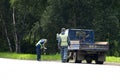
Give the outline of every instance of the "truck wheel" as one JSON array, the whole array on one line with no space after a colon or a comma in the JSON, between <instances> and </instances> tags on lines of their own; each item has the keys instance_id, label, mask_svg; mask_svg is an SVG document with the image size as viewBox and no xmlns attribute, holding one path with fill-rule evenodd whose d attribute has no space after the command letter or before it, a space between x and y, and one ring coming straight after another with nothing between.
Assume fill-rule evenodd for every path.
<instances>
[{"instance_id":1,"label":"truck wheel","mask_svg":"<svg viewBox=\"0 0 120 80\"><path fill-rule=\"evenodd\" d=\"M81 60L75 60L75 63L81 63L83 61Z\"/></svg>"},{"instance_id":2,"label":"truck wheel","mask_svg":"<svg viewBox=\"0 0 120 80\"><path fill-rule=\"evenodd\" d=\"M67 62L69 62L69 58L68 57Z\"/></svg>"},{"instance_id":3,"label":"truck wheel","mask_svg":"<svg viewBox=\"0 0 120 80\"><path fill-rule=\"evenodd\" d=\"M92 64L92 60L90 56L87 56L86 58L86 62L90 64L91 62Z\"/></svg>"},{"instance_id":4,"label":"truck wheel","mask_svg":"<svg viewBox=\"0 0 120 80\"><path fill-rule=\"evenodd\" d=\"M78 58L78 53L74 53L74 62L77 63L82 63L82 60L78 60L77 56Z\"/></svg>"},{"instance_id":5,"label":"truck wheel","mask_svg":"<svg viewBox=\"0 0 120 80\"><path fill-rule=\"evenodd\" d=\"M86 60L86 62L90 64L91 62L92 64L92 60Z\"/></svg>"},{"instance_id":6,"label":"truck wheel","mask_svg":"<svg viewBox=\"0 0 120 80\"><path fill-rule=\"evenodd\" d=\"M97 65L98 64L103 64L105 62L103 61L95 61Z\"/></svg>"}]
</instances>

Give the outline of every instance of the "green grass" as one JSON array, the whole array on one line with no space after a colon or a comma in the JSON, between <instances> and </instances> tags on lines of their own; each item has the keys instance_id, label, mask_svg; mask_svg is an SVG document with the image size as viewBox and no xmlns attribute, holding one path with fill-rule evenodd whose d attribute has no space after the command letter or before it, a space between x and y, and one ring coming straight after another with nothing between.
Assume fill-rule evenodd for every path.
<instances>
[{"instance_id":1,"label":"green grass","mask_svg":"<svg viewBox=\"0 0 120 80\"><path fill-rule=\"evenodd\" d=\"M37 55L31 54L23 54L11 53L7 52L9 53L0 53L0 58L9 58L16 59L20 59L25 60L23 59L28 60L29 59L34 60L36 56Z\"/></svg>"},{"instance_id":2,"label":"green grass","mask_svg":"<svg viewBox=\"0 0 120 80\"><path fill-rule=\"evenodd\" d=\"M51 61L49 60L53 61L51 60L57 61L55 60L60 60L60 54L57 54L53 55L42 55L42 60L48 60Z\"/></svg>"},{"instance_id":3,"label":"green grass","mask_svg":"<svg viewBox=\"0 0 120 80\"><path fill-rule=\"evenodd\" d=\"M108 56L107 55L106 62L115 62L120 63L120 57Z\"/></svg>"},{"instance_id":4,"label":"green grass","mask_svg":"<svg viewBox=\"0 0 120 80\"><path fill-rule=\"evenodd\" d=\"M14 59L27 60L36 60L36 54L20 54L14 53L4 52L0 52L0 58L9 58ZM49 61L56 61L60 60L61 55L57 53L58 54L52 55L42 55L41 58L42 60ZM115 62L120 63L120 57L107 56L106 58L106 62Z\"/></svg>"},{"instance_id":5,"label":"green grass","mask_svg":"<svg viewBox=\"0 0 120 80\"><path fill-rule=\"evenodd\" d=\"M0 58L9 58L14 59L27 60L36 60L36 54L21 54L15 53L3 52L4 53L0 52ZM53 60L60 60L60 54L56 54L54 55L41 55L41 59L44 60L50 60L48 61Z\"/></svg>"}]
</instances>

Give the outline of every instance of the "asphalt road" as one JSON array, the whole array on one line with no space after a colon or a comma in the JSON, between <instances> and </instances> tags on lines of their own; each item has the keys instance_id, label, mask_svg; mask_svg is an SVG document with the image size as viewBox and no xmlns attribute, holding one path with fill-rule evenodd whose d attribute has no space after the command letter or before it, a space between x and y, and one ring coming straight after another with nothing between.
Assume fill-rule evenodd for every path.
<instances>
[{"instance_id":1,"label":"asphalt road","mask_svg":"<svg viewBox=\"0 0 120 80\"><path fill-rule=\"evenodd\" d=\"M120 80L120 66L109 65L105 65L89 64L81 64L69 63L65 63L49 61L43 61L37 62L39 61L20 60L6 59L0 58L0 80Z\"/></svg>"}]
</instances>

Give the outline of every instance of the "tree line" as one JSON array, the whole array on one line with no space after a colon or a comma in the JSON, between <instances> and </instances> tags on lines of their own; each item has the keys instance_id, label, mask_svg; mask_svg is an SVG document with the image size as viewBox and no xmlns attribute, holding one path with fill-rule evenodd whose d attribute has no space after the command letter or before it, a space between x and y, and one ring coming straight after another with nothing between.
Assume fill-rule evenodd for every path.
<instances>
[{"instance_id":1,"label":"tree line","mask_svg":"<svg viewBox=\"0 0 120 80\"><path fill-rule=\"evenodd\" d=\"M108 55L115 56L120 56L120 40L120 12L120 1L118 0L1 0L0 3L0 32L1 36L0 41L0 51L7 51L21 53L35 53L35 45L38 40L42 38L46 38L48 39L48 43L47 45L49 54L50 53L54 53L58 51L57 47L56 34L56 33L60 32L61 27L70 28L89 29L93 29L95 32L95 41L108 41L110 46L110 50L108 54Z\"/></svg>"}]
</instances>

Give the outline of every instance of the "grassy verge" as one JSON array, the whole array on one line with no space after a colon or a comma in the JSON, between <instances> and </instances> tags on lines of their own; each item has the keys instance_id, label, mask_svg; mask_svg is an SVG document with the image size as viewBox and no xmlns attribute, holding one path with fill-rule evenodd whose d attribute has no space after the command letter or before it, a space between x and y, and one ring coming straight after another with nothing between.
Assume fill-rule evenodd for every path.
<instances>
[{"instance_id":1,"label":"grassy verge","mask_svg":"<svg viewBox=\"0 0 120 80\"><path fill-rule=\"evenodd\" d=\"M115 62L120 63L120 57L108 56L106 58L106 62Z\"/></svg>"},{"instance_id":2,"label":"grassy verge","mask_svg":"<svg viewBox=\"0 0 120 80\"><path fill-rule=\"evenodd\" d=\"M36 60L36 54L23 54L11 53L7 52L9 53L5 52L4 53L0 52L0 58L9 58L14 59L27 60ZM60 54L57 54L53 55L43 55L41 56L42 60L51 61L61 60L60 59L61 54L60 56ZM116 57L108 56L106 58L106 62L115 62L120 63L120 57Z\"/></svg>"},{"instance_id":3,"label":"grassy verge","mask_svg":"<svg viewBox=\"0 0 120 80\"><path fill-rule=\"evenodd\" d=\"M36 60L36 54L19 54L15 53L3 52L5 53L0 52L0 58L9 58L14 59L27 60ZM53 55L41 55L42 60L50 60L48 61L55 60L60 60L60 54L57 54Z\"/></svg>"},{"instance_id":4,"label":"grassy verge","mask_svg":"<svg viewBox=\"0 0 120 80\"><path fill-rule=\"evenodd\" d=\"M23 54L11 53L7 52L9 53L5 52L7 53L0 53L0 58L5 58L18 59L24 60L25 58L25 60L29 59L34 60L36 56L33 54Z\"/></svg>"}]
</instances>

